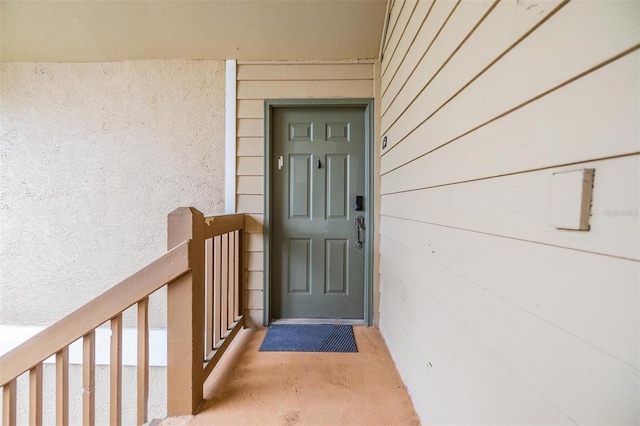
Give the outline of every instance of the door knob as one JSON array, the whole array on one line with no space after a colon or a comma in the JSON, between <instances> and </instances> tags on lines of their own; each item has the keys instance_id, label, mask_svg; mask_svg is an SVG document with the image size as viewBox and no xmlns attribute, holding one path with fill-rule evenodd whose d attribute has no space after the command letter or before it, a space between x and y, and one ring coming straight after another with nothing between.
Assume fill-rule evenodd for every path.
<instances>
[{"instance_id":1,"label":"door knob","mask_svg":"<svg viewBox=\"0 0 640 426\"><path fill-rule=\"evenodd\" d=\"M363 246L363 242L362 244L360 233L361 229L364 229L364 216L356 216L355 219L355 223L357 235L357 239L355 243L356 247L356 248L361 249Z\"/></svg>"}]
</instances>

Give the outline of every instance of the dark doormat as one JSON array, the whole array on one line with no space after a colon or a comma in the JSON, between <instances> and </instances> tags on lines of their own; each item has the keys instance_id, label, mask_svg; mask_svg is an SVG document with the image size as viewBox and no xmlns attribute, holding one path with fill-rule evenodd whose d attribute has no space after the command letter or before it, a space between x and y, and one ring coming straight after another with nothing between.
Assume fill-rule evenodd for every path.
<instances>
[{"instance_id":1,"label":"dark doormat","mask_svg":"<svg viewBox=\"0 0 640 426\"><path fill-rule=\"evenodd\" d=\"M303 325L281 324L271 324L261 345L259 351L280 351L303 352L358 352L354 336L353 330L351 325Z\"/></svg>"}]
</instances>

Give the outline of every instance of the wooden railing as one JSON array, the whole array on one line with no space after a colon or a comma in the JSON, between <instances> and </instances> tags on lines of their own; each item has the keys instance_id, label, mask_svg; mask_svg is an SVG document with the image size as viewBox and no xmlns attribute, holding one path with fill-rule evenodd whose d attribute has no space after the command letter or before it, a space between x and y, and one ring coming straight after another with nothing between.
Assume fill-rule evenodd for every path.
<instances>
[{"instance_id":1,"label":"wooden railing","mask_svg":"<svg viewBox=\"0 0 640 426\"><path fill-rule=\"evenodd\" d=\"M242 300L243 276L242 248L244 215L226 215L206 218L196 208L180 208L168 215L168 244L169 252L146 267L27 341L0 357L0 382L3 398L3 426L16 425L17 398L29 398L29 424L41 426L43 418L43 362L55 354L55 424L69 425L69 345L82 338L83 356L82 380L83 386L82 418L85 425L95 425L95 329L108 322L111 328L109 393L110 397L110 424L120 426L122 414L122 359L123 311L137 304L137 424L146 423L149 386L149 295L167 285L167 414L171 416L195 413L203 400L203 383L243 324ZM18 377L26 373L29 377L28 391L24 397L17 384Z\"/></svg>"}]
</instances>

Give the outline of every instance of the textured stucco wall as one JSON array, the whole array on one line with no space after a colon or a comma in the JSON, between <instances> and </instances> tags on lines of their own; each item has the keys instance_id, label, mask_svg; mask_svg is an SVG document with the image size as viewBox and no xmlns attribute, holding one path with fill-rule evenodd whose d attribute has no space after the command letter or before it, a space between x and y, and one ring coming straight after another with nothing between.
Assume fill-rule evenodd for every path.
<instances>
[{"instance_id":1,"label":"textured stucco wall","mask_svg":"<svg viewBox=\"0 0 640 426\"><path fill-rule=\"evenodd\" d=\"M194 206L208 215L224 213L224 61L139 61L134 62L72 64L33 64L13 63L1 65L0 120L1 165L0 228L0 324L47 325L62 317L166 252L166 215L178 206ZM150 321L152 327L163 326L164 303L160 300Z\"/></svg>"}]
</instances>

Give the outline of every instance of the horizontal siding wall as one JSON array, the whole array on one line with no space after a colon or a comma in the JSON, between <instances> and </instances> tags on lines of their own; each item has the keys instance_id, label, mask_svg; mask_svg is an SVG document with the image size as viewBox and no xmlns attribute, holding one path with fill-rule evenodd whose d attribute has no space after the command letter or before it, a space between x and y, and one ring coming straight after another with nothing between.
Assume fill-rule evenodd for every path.
<instances>
[{"instance_id":1,"label":"horizontal siding wall","mask_svg":"<svg viewBox=\"0 0 640 426\"><path fill-rule=\"evenodd\" d=\"M245 290L247 295L245 302L249 317L254 325L263 325L264 291L264 244L263 231L264 209L264 154L265 150L264 119L264 99L327 98L373 98L374 92L373 74L375 69L372 63L239 63L237 70L237 212L248 214L246 223L247 233L245 248L246 270Z\"/></svg>"},{"instance_id":2,"label":"horizontal siding wall","mask_svg":"<svg viewBox=\"0 0 640 426\"><path fill-rule=\"evenodd\" d=\"M635 1L541 1L512 0L412 1L394 0L381 65L381 133L389 142L381 157L380 327L424 424L639 424L640 152L639 2ZM562 231L549 226L552 173L594 167L595 175L589 231Z\"/></svg>"}]
</instances>

